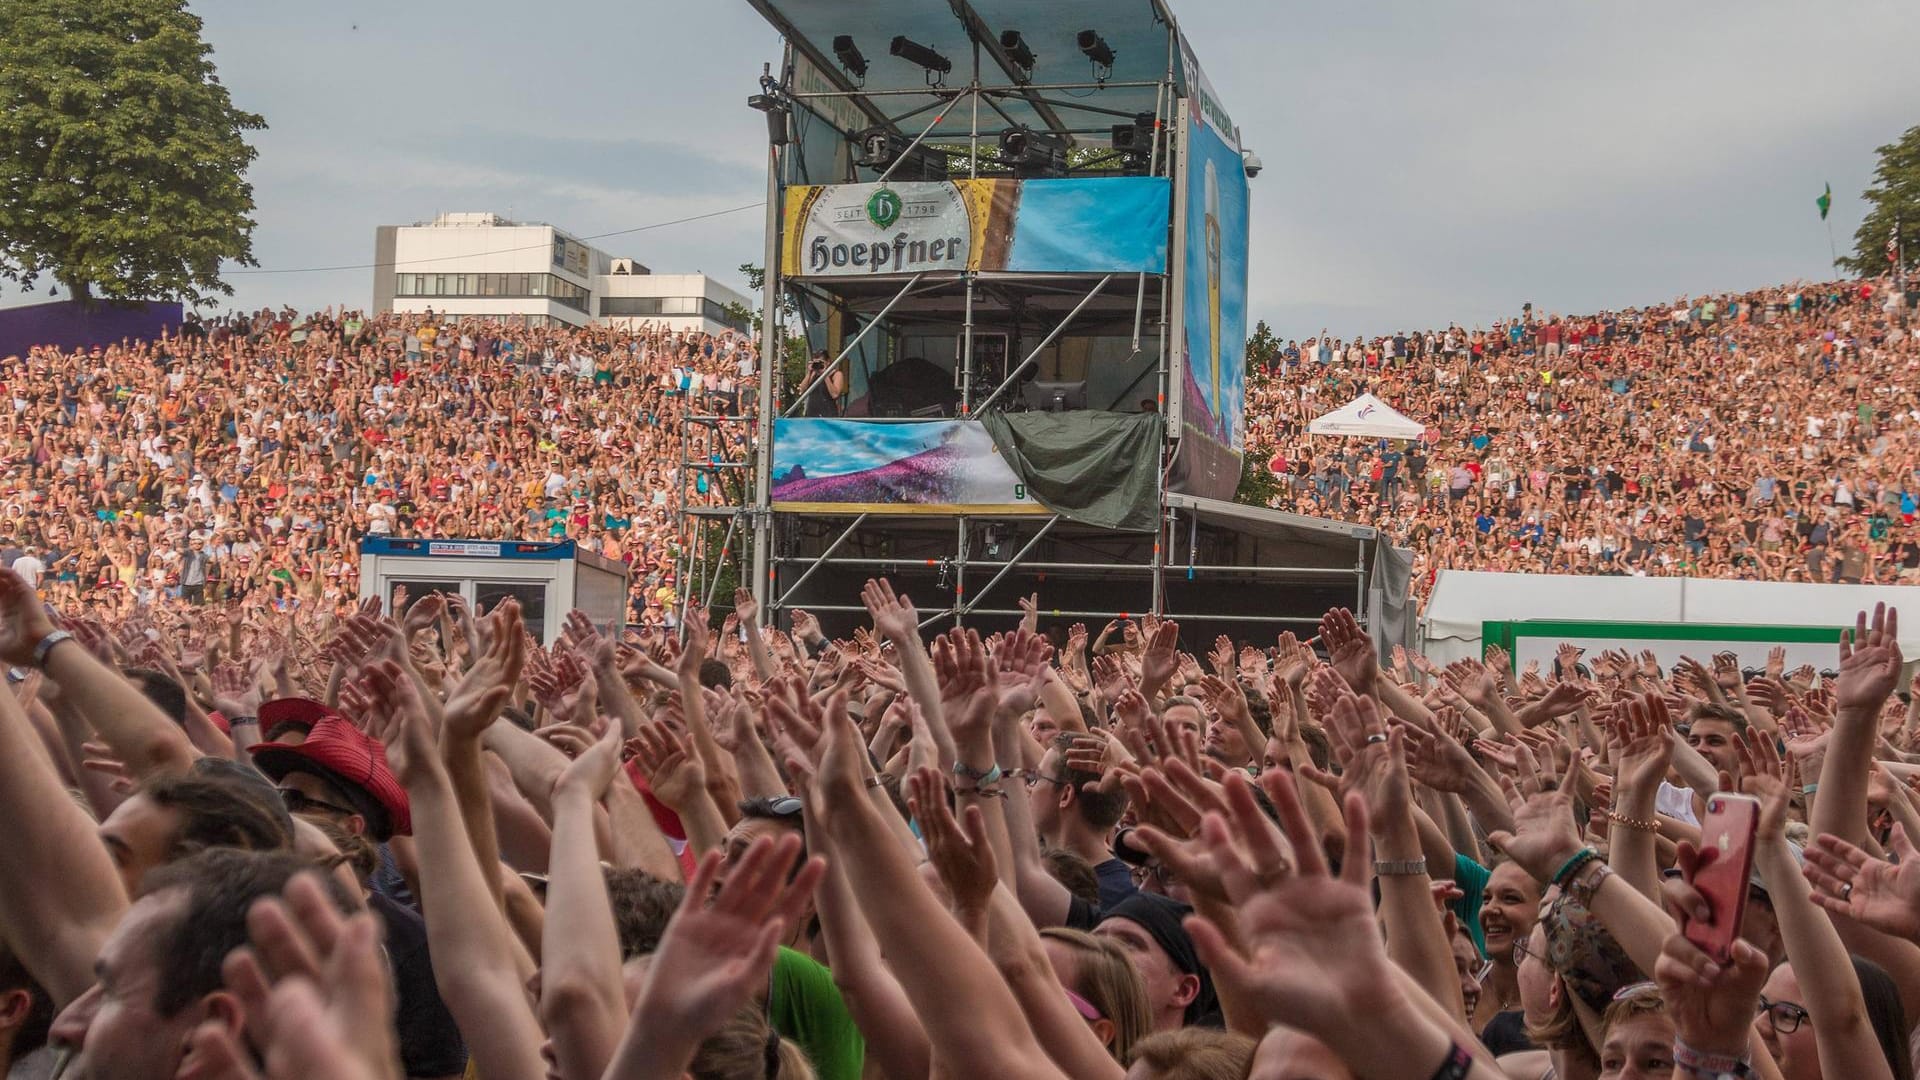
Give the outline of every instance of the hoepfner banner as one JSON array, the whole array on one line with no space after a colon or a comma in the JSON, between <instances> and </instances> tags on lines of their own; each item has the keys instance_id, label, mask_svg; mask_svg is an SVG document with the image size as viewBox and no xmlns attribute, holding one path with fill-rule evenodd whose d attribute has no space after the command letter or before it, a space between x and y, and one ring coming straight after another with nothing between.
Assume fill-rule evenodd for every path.
<instances>
[{"instance_id":1,"label":"hoepfner banner","mask_svg":"<svg viewBox=\"0 0 1920 1080\"><path fill-rule=\"evenodd\" d=\"M1165 272L1172 187L1161 177L1108 177L1097 179L1022 180L990 179L791 187L785 192L782 273L796 278L920 273L939 270L1008 271L1036 273L1160 273Z\"/></svg>"}]
</instances>

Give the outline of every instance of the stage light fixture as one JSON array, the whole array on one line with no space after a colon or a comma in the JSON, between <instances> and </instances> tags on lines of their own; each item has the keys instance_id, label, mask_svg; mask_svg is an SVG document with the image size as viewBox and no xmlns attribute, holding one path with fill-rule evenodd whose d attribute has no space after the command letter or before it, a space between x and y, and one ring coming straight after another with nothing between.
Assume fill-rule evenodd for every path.
<instances>
[{"instance_id":1,"label":"stage light fixture","mask_svg":"<svg viewBox=\"0 0 1920 1080\"><path fill-rule=\"evenodd\" d=\"M1023 70L1027 76L1031 77L1036 61L1035 55L1024 40L1020 32L1015 30L1005 30L1000 36L1001 47L1015 66Z\"/></svg>"},{"instance_id":2,"label":"stage light fixture","mask_svg":"<svg viewBox=\"0 0 1920 1080\"><path fill-rule=\"evenodd\" d=\"M788 144L788 124L789 110L785 102L777 93L761 93L749 97L747 103L749 107L766 115L769 143L774 146L784 146Z\"/></svg>"},{"instance_id":3,"label":"stage light fixture","mask_svg":"<svg viewBox=\"0 0 1920 1080\"><path fill-rule=\"evenodd\" d=\"M1114 125L1111 129L1112 148L1119 152L1144 156L1150 154L1155 132L1155 114L1142 112L1137 114L1131 123Z\"/></svg>"},{"instance_id":4,"label":"stage light fixture","mask_svg":"<svg viewBox=\"0 0 1920 1080\"><path fill-rule=\"evenodd\" d=\"M1111 69L1115 59L1115 53L1096 31L1089 29L1079 32L1077 39L1078 47L1089 60L1098 68Z\"/></svg>"},{"instance_id":5,"label":"stage light fixture","mask_svg":"<svg viewBox=\"0 0 1920 1080\"><path fill-rule=\"evenodd\" d=\"M832 48L838 61L847 73L864 83L868 68L867 60L857 47L852 36L843 34L833 37Z\"/></svg>"},{"instance_id":6,"label":"stage light fixture","mask_svg":"<svg viewBox=\"0 0 1920 1080\"><path fill-rule=\"evenodd\" d=\"M1053 177L1065 175L1067 166L1066 144L1056 136L1021 126L1005 129L1000 136L1000 159L1020 177Z\"/></svg>"},{"instance_id":7,"label":"stage light fixture","mask_svg":"<svg viewBox=\"0 0 1920 1080\"><path fill-rule=\"evenodd\" d=\"M929 83L937 83L940 76L952 71L952 61L930 47L920 44L900 35L893 38L890 44L890 55L903 58L925 69Z\"/></svg>"}]
</instances>

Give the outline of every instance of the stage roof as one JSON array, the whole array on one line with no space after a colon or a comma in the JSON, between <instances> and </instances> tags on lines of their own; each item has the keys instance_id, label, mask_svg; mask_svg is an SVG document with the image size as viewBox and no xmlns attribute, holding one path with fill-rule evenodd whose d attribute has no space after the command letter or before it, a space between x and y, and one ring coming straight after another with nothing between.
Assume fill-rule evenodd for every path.
<instances>
[{"instance_id":1,"label":"stage roof","mask_svg":"<svg viewBox=\"0 0 1920 1080\"><path fill-rule=\"evenodd\" d=\"M933 49L951 61L952 70L943 76L944 91L959 91L971 82L973 40L981 42L981 85L1007 89L991 96L1002 116L982 101L981 128L996 131L1010 123L1057 131L1110 128L1118 116L1155 112L1157 86L1172 65L1179 94L1188 95L1188 74L1176 48L1170 57L1169 41L1177 41L1177 27L1164 3L1109 0L748 0L831 85L858 93L853 102L873 123L888 122L910 135L919 133L937 115L941 94L928 88L924 68L889 52L896 34ZM1079 90L1025 91L1025 85L1093 84L1093 65L1077 46L1077 33L1091 29L1112 49L1115 58L1104 88ZM834 55L833 40L849 34L868 65L864 84L857 86ZM953 108L929 138L943 141L966 136L971 128L971 103L963 102ZM1036 59L1031 77L1008 60L1000 45L1001 33L1018 30Z\"/></svg>"}]
</instances>

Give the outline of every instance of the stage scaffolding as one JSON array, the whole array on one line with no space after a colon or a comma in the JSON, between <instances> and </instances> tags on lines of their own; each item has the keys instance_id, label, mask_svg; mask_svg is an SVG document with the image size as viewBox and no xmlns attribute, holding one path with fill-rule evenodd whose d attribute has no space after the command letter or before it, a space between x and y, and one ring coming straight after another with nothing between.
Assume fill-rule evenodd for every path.
<instances>
[{"instance_id":1,"label":"stage scaffolding","mask_svg":"<svg viewBox=\"0 0 1920 1080\"><path fill-rule=\"evenodd\" d=\"M1021 615L1017 599L1038 592L1044 621L1099 623L1150 612L1178 618L1196 634L1233 633L1249 639L1309 628L1331 605L1351 606L1384 645L1407 638L1404 611L1385 598L1405 591L1406 560L1371 529L1289 515L1186 493L1206 485L1183 481L1181 360L1171 355L1178 305L1176 260L1166 257L1161 272L1035 272L939 269L795 278L782 272L787 190L792 186L973 179L1015 175L988 152L1016 128L1063 148L1066 176L1162 177L1176 194L1166 251L1183 250L1179 179L1185 116L1217 108L1166 4L1066 0L1040 5L1008 0L748 0L784 37L783 58L750 103L768 115L769 137L759 389L751 421L688 409L681 504L688 526L676 568L679 600L730 601L719 590L733 579L749 585L769 620L803 607L834 631L861 621L859 583L886 575L915 600L925 627L1009 625ZM904 344L952 334L952 417L972 419L1015 405L1022 382L1072 335L1114 343L1104 398L1081 406L1130 413L1145 401L1161 416L1148 525L1135 529L1090 526L1069 513L929 512L913 505L783 510L773 500L775 419L795 416L828 372L867 376L913 352ZM827 354L826 368L788 385L781 361L790 332ZM885 143L890 159L872 168L858 163L861 139ZM902 62L902 40L950 67ZM1236 454L1231 478L1212 477L1210 494L1230 493L1239 473ZM948 162L945 174L928 175L930 159ZM747 423L751 439L726 438Z\"/></svg>"}]
</instances>

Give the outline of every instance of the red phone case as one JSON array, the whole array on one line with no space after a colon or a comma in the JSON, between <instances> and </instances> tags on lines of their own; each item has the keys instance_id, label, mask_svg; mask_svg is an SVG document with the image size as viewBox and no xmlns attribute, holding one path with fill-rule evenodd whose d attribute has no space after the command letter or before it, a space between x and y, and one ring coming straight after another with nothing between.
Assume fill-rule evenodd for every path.
<instances>
[{"instance_id":1,"label":"red phone case","mask_svg":"<svg viewBox=\"0 0 1920 1080\"><path fill-rule=\"evenodd\" d=\"M1748 892L1759 809L1759 802L1750 796L1717 792L1707 799L1707 813L1701 824L1701 864L1690 882L1701 893L1713 914L1709 921L1689 920L1684 936L1719 962L1727 961L1733 943L1740 935Z\"/></svg>"}]
</instances>

